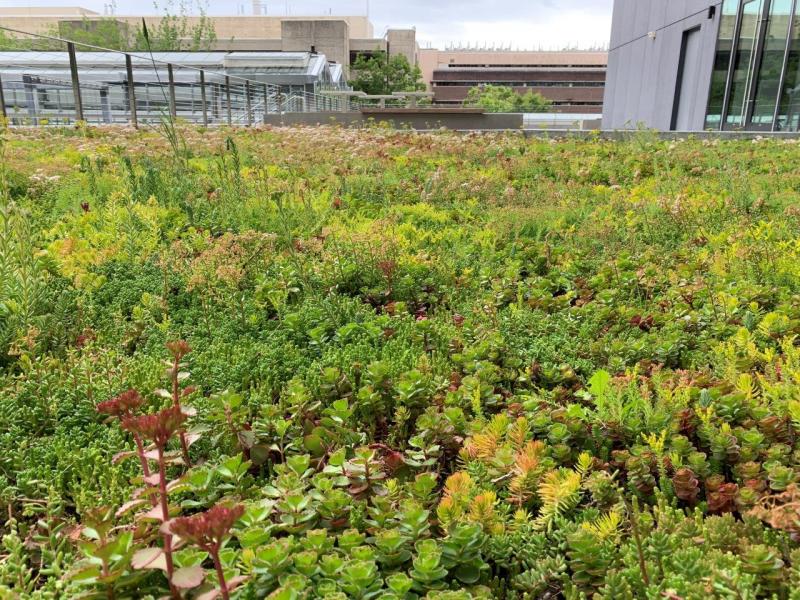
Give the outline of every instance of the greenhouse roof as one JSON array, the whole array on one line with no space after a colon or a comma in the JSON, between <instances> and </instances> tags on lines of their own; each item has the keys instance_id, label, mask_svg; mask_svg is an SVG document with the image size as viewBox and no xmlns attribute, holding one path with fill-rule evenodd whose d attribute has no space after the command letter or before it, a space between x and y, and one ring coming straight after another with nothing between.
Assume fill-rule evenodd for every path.
<instances>
[{"instance_id":1,"label":"greenhouse roof","mask_svg":"<svg viewBox=\"0 0 800 600\"><path fill-rule=\"evenodd\" d=\"M206 70L211 79L214 73L253 79L267 83L310 84L322 80L326 82L344 83L344 74L341 65L328 62L325 55L306 52L156 52L151 54L141 53L131 54L133 68L139 72L146 70L154 71L154 65L160 71L165 71L168 62L176 67L176 80L186 79L187 73L181 69ZM69 69L69 58L67 52L47 51L0 51L0 72L56 72ZM125 79L125 54L112 52L79 52L75 55L80 72L89 72L104 77L113 74Z\"/></svg>"}]
</instances>

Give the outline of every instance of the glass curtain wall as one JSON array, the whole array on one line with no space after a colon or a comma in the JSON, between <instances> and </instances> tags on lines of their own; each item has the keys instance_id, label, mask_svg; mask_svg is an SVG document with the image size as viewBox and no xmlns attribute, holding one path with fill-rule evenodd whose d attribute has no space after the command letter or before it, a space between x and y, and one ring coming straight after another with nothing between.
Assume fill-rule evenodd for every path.
<instances>
[{"instance_id":1,"label":"glass curtain wall","mask_svg":"<svg viewBox=\"0 0 800 600\"><path fill-rule=\"evenodd\" d=\"M792 18L792 0L772 0L760 61L752 111L749 117L753 126L762 129L771 129L774 119L775 109L779 94L786 52L786 44Z\"/></svg>"},{"instance_id":2,"label":"glass curtain wall","mask_svg":"<svg viewBox=\"0 0 800 600\"><path fill-rule=\"evenodd\" d=\"M725 0L722 6L720 29L711 84L708 109L705 127L709 129L719 129L726 97L727 81L736 29L739 5L739 0Z\"/></svg>"},{"instance_id":3,"label":"glass curtain wall","mask_svg":"<svg viewBox=\"0 0 800 600\"><path fill-rule=\"evenodd\" d=\"M733 54L734 65L729 90L729 100L725 128L741 128L746 121L746 114L748 109L750 92L753 85L756 59L762 22L762 15L765 0L746 0L743 4L740 14L740 21L736 49Z\"/></svg>"},{"instance_id":4,"label":"glass curtain wall","mask_svg":"<svg viewBox=\"0 0 800 600\"><path fill-rule=\"evenodd\" d=\"M723 4L714 69L711 82L706 122L706 128L732 130L797 131L800 117L800 0L724 0Z\"/></svg>"},{"instance_id":5,"label":"glass curtain wall","mask_svg":"<svg viewBox=\"0 0 800 600\"><path fill-rule=\"evenodd\" d=\"M775 121L775 131L800 131L800 2L798 2L793 15L789 45L789 51L786 58L785 76Z\"/></svg>"}]
</instances>

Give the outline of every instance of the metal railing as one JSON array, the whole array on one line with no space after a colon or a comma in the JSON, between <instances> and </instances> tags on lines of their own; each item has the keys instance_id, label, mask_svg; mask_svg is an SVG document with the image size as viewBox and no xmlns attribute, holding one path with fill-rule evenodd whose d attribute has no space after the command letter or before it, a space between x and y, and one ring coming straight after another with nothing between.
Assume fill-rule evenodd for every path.
<instances>
[{"instance_id":1,"label":"metal railing","mask_svg":"<svg viewBox=\"0 0 800 600\"><path fill-rule=\"evenodd\" d=\"M23 66L0 62L0 114L12 126L70 125L79 122L94 124L129 124L133 126L158 122L167 116L187 122L204 125L250 126L267 121L268 115L289 112L351 111L359 109L359 103L351 98L297 90L200 67L166 61L149 52L130 53L75 42L51 36L41 35L0 27L4 31L22 41L28 39L51 44L43 61L25 60ZM108 53L113 56L100 67L81 67L82 54L77 49Z\"/></svg>"}]
</instances>

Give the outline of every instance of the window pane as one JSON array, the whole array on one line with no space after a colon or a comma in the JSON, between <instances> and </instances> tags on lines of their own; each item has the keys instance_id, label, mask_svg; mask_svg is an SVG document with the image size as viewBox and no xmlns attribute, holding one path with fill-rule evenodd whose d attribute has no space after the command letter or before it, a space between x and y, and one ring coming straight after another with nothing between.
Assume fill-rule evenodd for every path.
<instances>
[{"instance_id":1,"label":"window pane","mask_svg":"<svg viewBox=\"0 0 800 600\"><path fill-rule=\"evenodd\" d=\"M779 93L780 80L785 54L787 38L791 19L792 5L791 0L773 0L759 73L752 121L753 125L766 125L771 126Z\"/></svg>"},{"instance_id":2,"label":"window pane","mask_svg":"<svg viewBox=\"0 0 800 600\"><path fill-rule=\"evenodd\" d=\"M780 131L800 131L800 3L798 3L797 12L795 16L791 35L792 37L784 86L780 104L776 129Z\"/></svg>"},{"instance_id":3,"label":"window pane","mask_svg":"<svg viewBox=\"0 0 800 600\"><path fill-rule=\"evenodd\" d=\"M720 124L725 94L725 90L730 62L739 0L725 0L723 6L713 74L712 75L711 87L705 128L718 129Z\"/></svg>"},{"instance_id":4,"label":"window pane","mask_svg":"<svg viewBox=\"0 0 800 600\"><path fill-rule=\"evenodd\" d=\"M747 107L747 100L752 84L752 78L754 69L755 51L762 19L763 0L750 0L745 2L739 37L739 44L734 57L734 68L726 127L742 127Z\"/></svg>"}]
</instances>

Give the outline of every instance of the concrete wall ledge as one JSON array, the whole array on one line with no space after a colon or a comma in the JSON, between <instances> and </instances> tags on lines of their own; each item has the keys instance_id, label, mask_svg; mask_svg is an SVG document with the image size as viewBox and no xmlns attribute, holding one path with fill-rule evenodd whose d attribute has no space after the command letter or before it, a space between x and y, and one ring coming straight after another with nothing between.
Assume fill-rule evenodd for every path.
<instances>
[{"instance_id":1,"label":"concrete wall ledge","mask_svg":"<svg viewBox=\"0 0 800 600\"><path fill-rule=\"evenodd\" d=\"M497 114L495 113L486 113L482 108L438 107L413 108L399 107L387 107L383 108L377 107L364 107L360 109L361 114L378 115L390 114L411 115L452 115L467 114L472 115Z\"/></svg>"},{"instance_id":2,"label":"concrete wall ledge","mask_svg":"<svg viewBox=\"0 0 800 600\"><path fill-rule=\"evenodd\" d=\"M381 125L399 129L423 130L427 131L439 129L462 130L485 130L489 131L508 130L521 130L523 123L523 114L506 114L465 111L453 112L432 112L428 109L413 110L400 113L390 109L383 109L390 112L372 112L368 113L354 112L332 112L269 114L264 121L265 125L282 126L305 125L336 125L348 127L363 127L371 125Z\"/></svg>"},{"instance_id":3,"label":"concrete wall ledge","mask_svg":"<svg viewBox=\"0 0 800 600\"><path fill-rule=\"evenodd\" d=\"M700 140L742 140L775 139L800 140L800 132L754 132L742 131L738 132L700 131L687 132L644 130L640 131L622 130L568 130L546 129L525 129L521 133L528 137L585 139L594 138L613 141L624 141L651 136L661 140L685 140L689 139Z\"/></svg>"}]
</instances>

